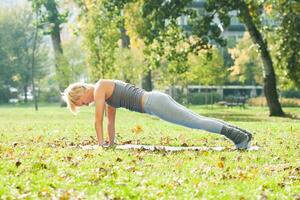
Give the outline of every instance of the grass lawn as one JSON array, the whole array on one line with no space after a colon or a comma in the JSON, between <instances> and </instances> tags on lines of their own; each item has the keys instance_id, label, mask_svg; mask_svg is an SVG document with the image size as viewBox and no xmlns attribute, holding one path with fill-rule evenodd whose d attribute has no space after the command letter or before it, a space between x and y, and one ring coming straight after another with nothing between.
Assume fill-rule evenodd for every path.
<instances>
[{"instance_id":1,"label":"grass lawn","mask_svg":"<svg viewBox=\"0 0 300 200\"><path fill-rule=\"evenodd\" d=\"M69 199L180 199L300 199L300 108L284 108L285 112L289 112L295 118L287 118L269 117L267 108L215 108L196 106L190 108L196 112L203 115L222 119L249 130L254 133L254 145L260 146L260 150L244 152L227 150L220 152L215 151L181 152L172 153L160 151L156 152L107 149L84 150L75 146L81 144L96 144L93 120L93 108L87 107L82 109L78 116L71 115L66 109L54 106L42 107L37 113L33 108L23 107L2 107L0 109L0 199L14 199L18 198L33 199L39 198L48 199L56 198ZM183 145L194 146L218 146L233 147L229 141L218 135L185 128L170 124L149 116L124 110L117 110L117 143L150 144L179 146ZM134 131L139 127L142 131Z\"/></svg>"}]
</instances>

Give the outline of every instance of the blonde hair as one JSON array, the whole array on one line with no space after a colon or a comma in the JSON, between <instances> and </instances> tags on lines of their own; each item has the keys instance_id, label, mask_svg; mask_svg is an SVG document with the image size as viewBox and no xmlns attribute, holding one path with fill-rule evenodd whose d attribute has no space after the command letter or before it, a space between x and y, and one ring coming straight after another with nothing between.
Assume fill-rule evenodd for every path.
<instances>
[{"instance_id":1,"label":"blonde hair","mask_svg":"<svg viewBox=\"0 0 300 200\"><path fill-rule=\"evenodd\" d=\"M64 90L63 94L63 98L64 100L67 104L67 106L69 109L73 114L77 114L78 112L78 106L75 105L76 103L79 99L85 92L88 89L92 87L92 84L82 83L83 82L79 82L71 84Z\"/></svg>"}]
</instances>

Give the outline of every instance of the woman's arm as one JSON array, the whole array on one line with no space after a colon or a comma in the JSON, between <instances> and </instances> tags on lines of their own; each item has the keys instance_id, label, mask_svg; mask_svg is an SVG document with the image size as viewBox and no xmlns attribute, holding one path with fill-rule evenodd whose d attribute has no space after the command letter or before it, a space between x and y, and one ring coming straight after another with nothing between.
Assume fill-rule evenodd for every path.
<instances>
[{"instance_id":1,"label":"woman's arm","mask_svg":"<svg viewBox=\"0 0 300 200\"><path fill-rule=\"evenodd\" d=\"M115 134L115 120L116 112L116 108L112 107L113 106L108 105L107 116L108 121L107 128L109 141L109 145L113 145L114 144Z\"/></svg>"},{"instance_id":2,"label":"woman's arm","mask_svg":"<svg viewBox=\"0 0 300 200\"><path fill-rule=\"evenodd\" d=\"M100 83L95 89L94 93L95 105L95 128L97 135L98 143L99 145L103 145L104 144L103 139L103 116L105 104L105 92L103 84Z\"/></svg>"}]
</instances>

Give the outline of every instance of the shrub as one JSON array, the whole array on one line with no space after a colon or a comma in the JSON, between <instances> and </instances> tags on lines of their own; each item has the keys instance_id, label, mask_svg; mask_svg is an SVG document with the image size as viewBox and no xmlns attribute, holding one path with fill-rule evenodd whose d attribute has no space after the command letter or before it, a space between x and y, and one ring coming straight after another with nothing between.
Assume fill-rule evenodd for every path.
<instances>
[{"instance_id":1,"label":"shrub","mask_svg":"<svg viewBox=\"0 0 300 200\"><path fill-rule=\"evenodd\" d=\"M51 103L52 102L60 102L61 96L59 90L53 87L52 86L49 90L45 91L46 90L40 91L39 97L40 101L45 102Z\"/></svg>"},{"instance_id":2,"label":"shrub","mask_svg":"<svg viewBox=\"0 0 300 200\"><path fill-rule=\"evenodd\" d=\"M220 101L221 99L221 95L215 92L211 92L213 93L190 93L188 96L188 102L195 105L212 104L213 104Z\"/></svg>"},{"instance_id":3,"label":"shrub","mask_svg":"<svg viewBox=\"0 0 300 200\"><path fill-rule=\"evenodd\" d=\"M281 92L282 97L289 98L300 98L300 91L294 90L289 90Z\"/></svg>"},{"instance_id":4,"label":"shrub","mask_svg":"<svg viewBox=\"0 0 300 200\"><path fill-rule=\"evenodd\" d=\"M285 107L299 107L300 105L300 99L294 98L280 98L279 100L282 106ZM248 100L248 104L251 106L267 106L266 98L264 97L255 97L257 98L252 98Z\"/></svg>"},{"instance_id":5,"label":"shrub","mask_svg":"<svg viewBox=\"0 0 300 200\"><path fill-rule=\"evenodd\" d=\"M10 97L10 93L9 89L4 87L0 87L0 103L8 103Z\"/></svg>"}]
</instances>

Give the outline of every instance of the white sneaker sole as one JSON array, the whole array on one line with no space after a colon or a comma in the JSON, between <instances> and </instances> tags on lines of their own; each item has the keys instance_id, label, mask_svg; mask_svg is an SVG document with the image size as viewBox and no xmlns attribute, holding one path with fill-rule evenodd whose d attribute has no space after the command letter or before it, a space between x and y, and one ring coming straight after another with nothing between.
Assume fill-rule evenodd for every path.
<instances>
[{"instance_id":1,"label":"white sneaker sole","mask_svg":"<svg viewBox=\"0 0 300 200\"><path fill-rule=\"evenodd\" d=\"M240 143L235 145L236 147L236 149L241 150L245 150L250 148L250 144L252 139L252 135L248 134L247 135L247 139L244 141Z\"/></svg>"}]
</instances>

